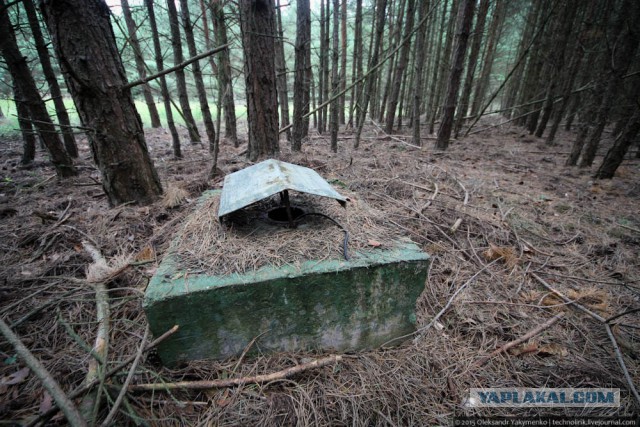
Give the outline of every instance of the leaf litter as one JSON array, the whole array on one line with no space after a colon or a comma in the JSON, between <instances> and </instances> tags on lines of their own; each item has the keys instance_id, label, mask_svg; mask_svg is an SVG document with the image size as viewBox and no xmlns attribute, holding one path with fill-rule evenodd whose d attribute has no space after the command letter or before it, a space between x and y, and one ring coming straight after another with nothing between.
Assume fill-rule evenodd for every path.
<instances>
[{"instance_id":1,"label":"leaf litter","mask_svg":"<svg viewBox=\"0 0 640 427\"><path fill-rule=\"evenodd\" d=\"M557 147L522 142L519 129L506 125L452 144L447 153L432 152L429 140L426 149L420 151L366 128L360 150L352 151L350 133L341 133L339 153L330 153L328 138L313 133L300 153L290 153L282 141L282 160L310 167L362 205L368 215L339 218L348 230L360 227L351 247L372 250L398 236L409 237L434 257L426 286L416 305L417 333L391 347L346 354L340 363L267 384L204 391L179 390L166 394L129 393L115 424L128 424L141 417L153 425L444 425L457 415L630 415L637 411L603 328L531 279L532 272L541 276L563 294L605 317L630 312L614 320L613 330L632 378L639 384L638 343L640 267L637 206L640 195L639 160L628 160L612 182L593 183L589 171L563 167L564 157L573 135L561 133ZM0 148L9 167L0 186L0 207L5 214L0 225L0 314L68 392L82 383L90 357L80 343L94 342L96 325L94 292L84 277L92 258L82 250L81 241L89 239L117 269L98 273L108 275L112 316L108 367L136 353L147 322L140 305L146 284L179 232L189 233L193 247L180 248L186 253L204 246L214 258L230 238L215 245L202 239L212 232L228 234L229 229L213 229L215 218L201 214L201 222L188 220L199 209L195 201L204 190L220 188L221 177L207 182L208 160L199 146L185 146L183 160L170 159L170 138L159 130L148 130L150 145L165 188L178 188L164 200L146 208L129 205L110 209L96 180L100 173L86 160L78 161L86 172L68 181L56 182L51 168L41 161L29 169L18 169L20 141L9 141ZM526 409L470 408L463 404L471 387L523 387L610 387L622 389L621 408L559 409L548 408ZM250 376L295 366L322 355L311 352L282 353L222 361L197 361L171 370L161 365L152 350L139 365L133 383ZM50 404L34 374L6 388L10 399L0 404L0 419L20 422L32 420ZM561 311L566 317L527 342L475 368L475 361L521 336ZM338 228L317 218L312 224L332 233L323 238L315 256L341 257L342 234ZM226 174L247 166L247 161L223 139L219 168ZM268 263L299 262L279 245L269 252ZM0 379L25 368L21 359L0 367ZM245 256L229 269L256 268ZM0 340L3 361L15 353L5 341ZM90 158L86 141L81 141L81 160ZM72 338L59 319L65 319L77 336ZM122 382L124 375L107 379L107 385ZM100 409L99 420L110 410L108 401ZM193 268L205 268L203 260L192 259ZM431 321L450 301L450 306L436 322ZM289 230L279 229L284 243ZM50 422L65 423L59 416Z\"/></svg>"}]
</instances>

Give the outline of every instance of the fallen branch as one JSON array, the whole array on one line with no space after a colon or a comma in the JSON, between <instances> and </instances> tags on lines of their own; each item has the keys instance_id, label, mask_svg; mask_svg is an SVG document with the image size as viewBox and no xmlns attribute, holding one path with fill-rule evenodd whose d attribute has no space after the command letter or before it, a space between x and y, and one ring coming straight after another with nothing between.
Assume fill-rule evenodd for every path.
<instances>
[{"instance_id":1,"label":"fallen branch","mask_svg":"<svg viewBox=\"0 0 640 427\"><path fill-rule=\"evenodd\" d=\"M150 81L165 75L184 68L194 62L204 58L222 51L228 48L230 44L226 44L208 51L207 51L188 59L185 61L172 67L162 70L154 74L135 81L129 83L123 86L122 90L130 89L136 86L144 84Z\"/></svg>"},{"instance_id":2,"label":"fallen branch","mask_svg":"<svg viewBox=\"0 0 640 427\"><path fill-rule=\"evenodd\" d=\"M604 325L614 348L615 356L628 384L630 390L636 401L636 403L640 408L640 396L637 390L625 363L621 352L614 334L611 328L607 322Z\"/></svg>"},{"instance_id":3,"label":"fallen branch","mask_svg":"<svg viewBox=\"0 0 640 427\"><path fill-rule=\"evenodd\" d=\"M126 378L120 391L109 413L102 423L100 427L108 427L116 414L126 394L127 388L132 380L139 362L144 351L145 345L149 332L149 327L147 324L143 338L137 353Z\"/></svg>"},{"instance_id":4,"label":"fallen branch","mask_svg":"<svg viewBox=\"0 0 640 427\"><path fill-rule=\"evenodd\" d=\"M153 341L144 348L144 352L148 351L155 347L179 330L179 326L175 325L169 330ZM109 370L104 376L105 379L109 378L131 363L137 356L137 354L131 356ZM82 385L73 391L69 396L72 399L78 397L99 383L99 379L95 379L94 381ZM40 416L28 423L25 427L31 427L39 423L40 421L48 419L55 415L60 409L55 406Z\"/></svg>"},{"instance_id":5,"label":"fallen branch","mask_svg":"<svg viewBox=\"0 0 640 427\"><path fill-rule=\"evenodd\" d=\"M107 359L110 322L110 312L108 290L105 281L94 281L98 327L92 353L100 360L106 363ZM100 277L108 267L107 262L97 248L87 241L83 241L82 244L84 248L90 255L93 260L93 264L87 269L87 278L90 282L94 278ZM80 408L86 420L94 420L98 410L101 394L101 387L92 393L90 393L83 398ZM95 357L90 360L85 380L86 385L95 381L104 382L105 367L101 367L101 365Z\"/></svg>"},{"instance_id":6,"label":"fallen branch","mask_svg":"<svg viewBox=\"0 0 640 427\"><path fill-rule=\"evenodd\" d=\"M237 386L241 386L247 384L262 383L285 379L304 371L319 368L328 365L337 363L342 360L342 356L336 355L327 357L272 373L248 377L202 381L186 381L170 383L153 383L132 385L128 387L130 391L163 391L179 389L202 390Z\"/></svg>"},{"instance_id":7,"label":"fallen branch","mask_svg":"<svg viewBox=\"0 0 640 427\"><path fill-rule=\"evenodd\" d=\"M484 266L462 285L457 289L445 305L428 324L424 326L419 328L415 331L405 335L390 340L384 343L381 347L384 347L388 345L393 342L410 337L419 333L426 331L439 321L440 317L450 308L453 303L455 299L473 280L490 266L498 261L503 259L503 257L499 257Z\"/></svg>"},{"instance_id":8,"label":"fallen branch","mask_svg":"<svg viewBox=\"0 0 640 427\"><path fill-rule=\"evenodd\" d=\"M487 355L476 361L472 366L475 367L479 367L483 365L492 358L524 342L537 335L543 331L547 329L554 324L564 316L564 313L559 313L554 316L542 324L535 328L531 330L527 333L521 337L515 340L509 342Z\"/></svg>"},{"instance_id":9,"label":"fallen branch","mask_svg":"<svg viewBox=\"0 0 640 427\"><path fill-rule=\"evenodd\" d=\"M615 224L621 227L637 233L640 233L640 229L636 229L636 228L625 225L620 223L617 223Z\"/></svg>"},{"instance_id":10,"label":"fallen branch","mask_svg":"<svg viewBox=\"0 0 640 427\"><path fill-rule=\"evenodd\" d=\"M411 148L421 149L422 147L409 143L393 135L387 133L377 124L375 120L371 119L370 120L370 121L379 131L383 133L385 137L391 138L391 139L408 146L413 147Z\"/></svg>"},{"instance_id":11,"label":"fallen branch","mask_svg":"<svg viewBox=\"0 0 640 427\"><path fill-rule=\"evenodd\" d=\"M65 393L57 382L50 374L38 359L26 348L17 335L16 336L6 323L0 317L0 330L7 340L14 348L19 355L40 380L45 388L66 416L68 423L72 426L85 426L87 425L75 405Z\"/></svg>"},{"instance_id":12,"label":"fallen branch","mask_svg":"<svg viewBox=\"0 0 640 427\"><path fill-rule=\"evenodd\" d=\"M569 304L575 306L575 307L589 315L596 320L602 323L606 323L606 319L592 311L586 307L571 299L549 285L546 281L536 274L532 272L531 275L533 277L542 285L547 289Z\"/></svg>"},{"instance_id":13,"label":"fallen branch","mask_svg":"<svg viewBox=\"0 0 640 427\"><path fill-rule=\"evenodd\" d=\"M606 319L580 304L572 300L553 288L544 280L534 273L530 274L541 284L546 288L571 305L586 313L594 319L602 323L606 330L612 344L613 345L616 358L626 380L631 393L635 398L637 407L640 408L640 396L637 390L625 363L621 352L614 334L608 322L613 319Z\"/></svg>"}]
</instances>

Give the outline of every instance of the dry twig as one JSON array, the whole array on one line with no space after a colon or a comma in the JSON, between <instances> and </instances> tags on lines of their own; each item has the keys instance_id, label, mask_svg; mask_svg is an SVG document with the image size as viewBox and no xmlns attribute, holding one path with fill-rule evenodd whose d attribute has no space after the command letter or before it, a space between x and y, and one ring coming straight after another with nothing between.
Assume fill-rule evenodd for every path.
<instances>
[{"instance_id":1,"label":"dry twig","mask_svg":"<svg viewBox=\"0 0 640 427\"><path fill-rule=\"evenodd\" d=\"M116 414L125 396L128 386L132 380L141 357L143 353L145 348L145 344L149 333L149 327L147 324L143 338L131 367L120 392L119 393L109 413L100 426L107 427L111 422L111 421Z\"/></svg>"},{"instance_id":2,"label":"dry twig","mask_svg":"<svg viewBox=\"0 0 640 427\"><path fill-rule=\"evenodd\" d=\"M24 361L40 380L45 388L53 398L66 416L68 421L71 426L85 426L87 425L75 405L65 393L57 382L42 364L24 345L18 336L14 334L7 324L0 317L0 331Z\"/></svg>"},{"instance_id":3,"label":"dry twig","mask_svg":"<svg viewBox=\"0 0 640 427\"><path fill-rule=\"evenodd\" d=\"M513 347L518 345L537 335L543 331L547 329L554 324L564 316L564 313L559 313L554 316L542 324L535 328L530 331L521 337L515 340L509 342L487 355L476 361L473 365L475 367L479 367L483 365L492 358L508 350Z\"/></svg>"},{"instance_id":4,"label":"dry twig","mask_svg":"<svg viewBox=\"0 0 640 427\"><path fill-rule=\"evenodd\" d=\"M333 355L324 358L285 369L274 373L240 378L222 379L206 381L188 381L169 383L154 383L133 385L129 386L129 390L136 391L164 391L178 389L205 390L216 388L239 386L251 383L262 383L285 379L304 371L318 368L337 363L342 360L342 356L337 355Z\"/></svg>"}]
</instances>

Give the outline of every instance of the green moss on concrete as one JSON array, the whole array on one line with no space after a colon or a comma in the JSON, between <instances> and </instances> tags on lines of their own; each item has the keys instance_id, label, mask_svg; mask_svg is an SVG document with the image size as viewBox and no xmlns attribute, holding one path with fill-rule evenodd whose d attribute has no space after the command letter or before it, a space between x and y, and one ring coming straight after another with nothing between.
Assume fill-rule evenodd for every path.
<instances>
[{"instance_id":1,"label":"green moss on concrete","mask_svg":"<svg viewBox=\"0 0 640 427\"><path fill-rule=\"evenodd\" d=\"M163 363L174 364L179 361L209 358L224 358L240 354L252 339L264 333L253 348L260 351L287 351L317 349L329 351L341 351L373 348L414 330L416 300L424 288L430 259L413 243L403 240L388 250L376 249L358 254L350 260L310 260L298 266L265 267L249 273L220 276L185 274L176 259L170 255L162 262L146 291L144 306L152 332L157 336L178 323L180 330L158 347Z\"/></svg>"}]
</instances>

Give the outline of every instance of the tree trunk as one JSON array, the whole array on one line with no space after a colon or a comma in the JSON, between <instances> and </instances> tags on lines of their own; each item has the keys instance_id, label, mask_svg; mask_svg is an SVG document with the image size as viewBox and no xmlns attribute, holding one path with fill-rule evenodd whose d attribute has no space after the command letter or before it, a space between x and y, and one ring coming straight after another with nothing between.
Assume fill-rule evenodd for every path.
<instances>
[{"instance_id":1,"label":"tree trunk","mask_svg":"<svg viewBox=\"0 0 640 427\"><path fill-rule=\"evenodd\" d=\"M129 36L129 41L134 53L134 57L139 78L144 80L146 77L146 67L137 34L136 28L136 24L132 16L128 0L121 0L122 9ZM146 83L142 85L143 94L150 116L152 128L157 128L161 127L160 118L156 107L154 98L149 85Z\"/></svg>"},{"instance_id":2,"label":"tree trunk","mask_svg":"<svg viewBox=\"0 0 640 427\"><path fill-rule=\"evenodd\" d=\"M70 120L64 102L63 96L54 71L46 44L42 34L39 21L35 7L32 0L24 0L23 3L34 40L35 45L44 75L47 81L60 126L65 148L70 157L75 158L79 157L73 129L70 125Z\"/></svg>"},{"instance_id":3,"label":"tree trunk","mask_svg":"<svg viewBox=\"0 0 640 427\"><path fill-rule=\"evenodd\" d=\"M38 132L41 139L44 143L51 157L52 162L59 177L68 177L76 175L76 171L69 156L60 140L35 83L25 57L19 51L14 32L5 5L5 0L0 0L0 50L11 75L14 85L18 86L18 91L29 111L29 116Z\"/></svg>"},{"instance_id":4,"label":"tree trunk","mask_svg":"<svg viewBox=\"0 0 640 427\"><path fill-rule=\"evenodd\" d=\"M445 28L448 0L445 0L443 5L442 14L440 22L440 30L435 32L438 40L432 73L432 77L429 92L429 100L427 109L430 113L430 120L429 133L433 133L435 118L438 106L437 91L441 75L441 71L443 68L441 64L443 55L442 50L443 36L445 32ZM420 76L421 81L425 80L424 76ZM416 118L415 114L413 120L417 119ZM420 86L420 90L422 91L422 86ZM420 95L422 101L422 92ZM448 58L444 60L448 62ZM428 68L425 72L429 72ZM417 115L418 120L421 119ZM424 66L421 66L421 71Z\"/></svg>"},{"instance_id":5,"label":"tree trunk","mask_svg":"<svg viewBox=\"0 0 640 427\"><path fill-rule=\"evenodd\" d=\"M628 123L625 129L622 133L616 140L612 148L607 153L603 161L595 175L595 178L600 179L609 179L613 178L616 171L622 162L626 153L633 143L640 130L640 110L636 109L634 114Z\"/></svg>"},{"instance_id":6,"label":"tree trunk","mask_svg":"<svg viewBox=\"0 0 640 427\"><path fill-rule=\"evenodd\" d=\"M323 103L329 100L330 96L330 55L329 57L330 49L330 19L331 13L330 0L325 0L325 21L320 25L324 25L324 38L321 42L325 46L320 48L325 57L324 59L323 78L324 83L323 90ZM329 106L322 107L322 114L323 118L322 127L318 132L323 133L326 131L329 120Z\"/></svg>"},{"instance_id":7,"label":"tree trunk","mask_svg":"<svg viewBox=\"0 0 640 427\"><path fill-rule=\"evenodd\" d=\"M308 135L308 121L304 117L309 111L309 93L308 66L307 61L311 38L310 9L310 5L309 0L301 0L297 2L295 60L293 105L292 151L301 151L302 141Z\"/></svg>"},{"instance_id":8,"label":"tree trunk","mask_svg":"<svg viewBox=\"0 0 640 427\"><path fill-rule=\"evenodd\" d=\"M342 0L341 7L341 55L340 78L340 91L344 93L340 98L340 105L339 116L340 124L345 124L346 120L345 108L346 106L346 78L348 45L347 36L347 0Z\"/></svg>"},{"instance_id":9,"label":"tree trunk","mask_svg":"<svg viewBox=\"0 0 640 427\"><path fill-rule=\"evenodd\" d=\"M195 83L201 112L206 134L209 142L209 146L214 143L216 136L215 128L209 106L201 69L199 61L194 61L191 65L193 76ZM190 15L188 7L188 0L180 0L182 21L186 39L188 50L190 57L195 57L198 53L196 47Z\"/></svg>"},{"instance_id":10,"label":"tree trunk","mask_svg":"<svg viewBox=\"0 0 640 427\"><path fill-rule=\"evenodd\" d=\"M449 79L441 123L439 129L436 145L436 149L441 150L447 149L452 130L456 106L461 77L464 70L464 63L469 36L473 19L474 12L475 0L461 0L459 6L457 22L456 47L453 58L449 75Z\"/></svg>"},{"instance_id":11,"label":"tree trunk","mask_svg":"<svg viewBox=\"0 0 640 427\"><path fill-rule=\"evenodd\" d=\"M586 101L580 114L581 122L576 138L572 145L570 154L566 162L567 167L575 165L580 161L579 167L587 167L591 165L595 156L601 134L606 122L611 105L625 73L631 61L632 54L638 43L637 33L628 26L627 19L637 15L640 8L631 0L625 0L612 19L602 18L600 24L609 30L605 37L598 38L611 41L605 44L597 40L594 47L598 47L600 55L596 57L594 49L590 52L586 63L592 65L585 70L585 80L590 81L589 76L595 76L595 83L591 92L585 97Z\"/></svg>"},{"instance_id":12,"label":"tree trunk","mask_svg":"<svg viewBox=\"0 0 640 427\"><path fill-rule=\"evenodd\" d=\"M556 96L557 96L556 89L564 68L565 60L565 56L569 46L571 34L578 6L575 2L567 2L559 17L556 18L559 24L554 32L560 36L556 39L551 39L554 47L551 66L552 72L549 78L545 102L543 106L539 123L535 131L535 137L541 138L543 134L548 122L551 117Z\"/></svg>"},{"instance_id":13,"label":"tree trunk","mask_svg":"<svg viewBox=\"0 0 640 427\"><path fill-rule=\"evenodd\" d=\"M339 56L338 45L338 21L339 0L333 0L333 8L334 12L333 17L333 34L332 38L333 42L332 57L332 74L331 78L332 84L332 98L336 97L339 91L340 86L339 82L338 69ZM337 141L339 125L339 111L342 106L339 99L331 103L330 108L330 121L331 143L331 150L336 154L338 146Z\"/></svg>"},{"instance_id":14,"label":"tree trunk","mask_svg":"<svg viewBox=\"0 0 640 427\"><path fill-rule=\"evenodd\" d=\"M286 137L288 141L291 141L292 136L291 134L289 114L289 100L287 86L287 69L284 52L284 34L282 24L280 0L277 0L277 25L278 37L275 42L276 44L276 58L277 86L278 97L280 108L280 126L283 128L287 128L286 133Z\"/></svg>"},{"instance_id":15,"label":"tree trunk","mask_svg":"<svg viewBox=\"0 0 640 427\"><path fill-rule=\"evenodd\" d=\"M279 144L278 111L275 66L275 45L272 38L275 33L275 5L273 0L240 0L239 5L244 55L244 62L249 145L248 146L248 155L251 162L266 156L275 157L279 152Z\"/></svg>"},{"instance_id":16,"label":"tree trunk","mask_svg":"<svg viewBox=\"0 0 640 427\"><path fill-rule=\"evenodd\" d=\"M179 136L174 121L172 109L172 104L165 75L159 77L159 81L165 110L165 114L169 130L172 137L172 145L173 153L176 158L181 158L181 148ZM148 12L153 42L156 67L160 72L164 67L163 58L157 26L154 7L154 0L145 0L145 4Z\"/></svg>"},{"instance_id":17,"label":"tree trunk","mask_svg":"<svg viewBox=\"0 0 640 427\"><path fill-rule=\"evenodd\" d=\"M571 94L577 73L583 57L584 50L578 46L573 52L572 58L564 79L562 83L561 94L561 99L555 109L552 116L552 123L546 138L546 144L550 146L554 144L556 134L568 105L572 95Z\"/></svg>"},{"instance_id":18,"label":"tree trunk","mask_svg":"<svg viewBox=\"0 0 640 427\"><path fill-rule=\"evenodd\" d=\"M384 88L381 92L380 96L375 108L372 107L372 116L378 116L378 122L382 123L385 119L386 110L391 90L395 79L394 74L398 64L399 56L396 51L388 60L387 73L384 79L380 75L379 80L385 81ZM396 1L397 9L395 13L397 17L394 25L390 25L389 30L389 45L388 49L391 50L398 46L401 40L406 0L399 0L399 5Z\"/></svg>"},{"instance_id":19,"label":"tree trunk","mask_svg":"<svg viewBox=\"0 0 640 427\"><path fill-rule=\"evenodd\" d=\"M89 136L90 145L96 162L101 172L103 188L111 205L117 205L128 202L151 203L162 193L161 184L147 149L140 117L137 112L129 89L122 89L126 84L126 77L109 19L111 11L102 0L57 0L42 3L42 10L69 89L73 97L83 124L93 129Z\"/></svg>"},{"instance_id":20,"label":"tree trunk","mask_svg":"<svg viewBox=\"0 0 640 427\"><path fill-rule=\"evenodd\" d=\"M460 99L455 123L454 132L455 138L457 138L464 122L464 118L468 111L469 104L475 72L482 42L484 35L484 29L489 6L489 0L481 0L477 15L476 22L474 29L473 42L468 62L466 75L462 93Z\"/></svg>"},{"instance_id":21,"label":"tree trunk","mask_svg":"<svg viewBox=\"0 0 640 427\"><path fill-rule=\"evenodd\" d=\"M185 74L184 67L175 71L175 76L178 93L178 97L181 111L181 115L189 132L189 137L192 143L199 143L201 140L190 106ZM177 11L174 0L166 0L167 7L171 32L171 41L173 53L174 65L178 65L184 61L179 21Z\"/></svg>"},{"instance_id":22,"label":"tree trunk","mask_svg":"<svg viewBox=\"0 0 640 427\"><path fill-rule=\"evenodd\" d=\"M20 88L14 80L13 84L14 100L18 117L18 122L23 141L23 152L21 160L21 165L27 165L34 161L36 152L36 135L31 124L30 112L28 106L23 101L23 97L20 91Z\"/></svg>"},{"instance_id":23,"label":"tree trunk","mask_svg":"<svg viewBox=\"0 0 640 427\"><path fill-rule=\"evenodd\" d=\"M520 39L515 59L522 58L525 52L528 48L534 33L538 19L544 2L540 1L531 5L527 14L526 23ZM514 69L512 77L506 91L502 108L510 108L519 104L517 99L520 99L524 73L526 68L526 59ZM507 115L507 118L517 117L521 115L523 111L516 109L510 109Z\"/></svg>"},{"instance_id":24,"label":"tree trunk","mask_svg":"<svg viewBox=\"0 0 640 427\"><path fill-rule=\"evenodd\" d=\"M218 84L222 91L222 98L225 126L225 137L233 142L234 147L238 148L239 144L237 133L237 125L233 87L232 74L229 49L225 49L218 54ZM220 46L228 43L226 19L223 7L221 0L214 0L211 5L212 20L215 26L216 44Z\"/></svg>"},{"instance_id":25,"label":"tree trunk","mask_svg":"<svg viewBox=\"0 0 640 427\"><path fill-rule=\"evenodd\" d=\"M353 61L351 73L351 81L358 81L362 76L362 0L356 0L356 12L353 36ZM351 90L351 99L349 105L349 123L353 124L353 116L354 112L357 108L357 105L360 85L356 83Z\"/></svg>"},{"instance_id":26,"label":"tree trunk","mask_svg":"<svg viewBox=\"0 0 640 427\"><path fill-rule=\"evenodd\" d=\"M317 103L321 106L324 102L324 88L325 84L324 77L324 72L327 62L327 57L328 53L324 46L325 34L325 0L320 0L320 15L319 19L320 33L320 48L318 54L318 68ZM324 108L320 108L317 114L317 130L319 134L323 134L326 127L324 113Z\"/></svg>"},{"instance_id":27,"label":"tree trunk","mask_svg":"<svg viewBox=\"0 0 640 427\"><path fill-rule=\"evenodd\" d=\"M634 0L627 0L622 3L619 13L620 26L623 28L613 47L606 62L608 71L602 78L606 78L607 82L604 97L598 109L593 126L587 140L579 167L590 167L595 158L600 141L602 133L607 123L610 111L622 86L623 78L631 64L640 41L640 32L636 25L640 17L640 5Z\"/></svg>"},{"instance_id":28,"label":"tree trunk","mask_svg":"<svg viewBox=\"0 0 640 427\"><path fill-rule=\"evenodd\" d=\"M424 55L425 33L425 25L421 25L416 34L416 39L415 50L416 54L414 62L414 79L412 95L412 120L413 136L412 143L418 146L422 146L420 122L423 80L422 76L425 59ZM428 7L428 1L419 1L418 21L421 22L426 15Z\"/></svg>"},{"instance_id":29,"label":"tree trunk","mask_svg":"<svg viewBox=\"0 0 640 427\"><path fill-rule=\"evenodd\" d=\"M491 74L495 53L504 17L505 1L498 1L496 4L488 39L481 75L477 83L476 90L473 98L472 111L472 115L476 115L480 111L487 90L489 86L489 81Z\"/></svg>"},{"instance_id":30,"label":"tree trunk","mask_svg":"<svg viewBox=\"0 0 640 427\"><path fill-rule=\"evenodd\" d=\"M458 7L461 0L453 0L449 16L447 29L445 46L437 81L435 87L435 93L432 97L430 124L429 129L430 133L434 133L436 118L441 115L444 106L442 100L443 93L446 93L448 81L449 71L451 66L453 43L455 36Z\"/></svg>"},{"instance_id":31,"label":"tree trunk","mask_svg":"<svg viewBox=\"0 0 640 427\"><path fill-rule=\"evenodd\" d=\"M353 49L352 82L359 81L362 75L363 55L362 24L362 0L356 0L355 23ZM355 84L351 91L351 96L349 112L349 118L348 122L353 125L354 112L356 112L356 116L359 114L357 104L359 101L359 90L360 84Z\"/></svg>"},{"instance_id":32,"label":"tree trunk","mask_svg":"<svg viewBox=\"0 0 640 427\"><path fill-rule=\"evenodd\" d=\"M411 45L410 41L409 40L402 46L395 72L391 91L388 102L385 131L388 133L392 133L397 106L399 101L401 85L404 77L404 72L408 62ZM415 0L408 0L406 14L406 20L402 39L407 39L413 30L415 10Z\"/></svg>"},{"instance_id":33,"label":"tree trunk","mask_svg":"<svg viewBox=\"0 0 640 427\"><path fill-rule=\"evenodd\" d=\"M202 26L205 43L207 50L213 50L213 45L206 12L207 10L207 5L205 4L205 0L199 0L201 18L202 20ZM215 62L214 56L209 56L208 61L213 74L216 75L219 73L218 68ZM221 104L219 99L217 105ZM216 135L216 140L220 139Z\"/></svg>"},{"instance_id":34,"label":"tree trunk","mask_svg":"<svg viewBox=\"0 0 640 427\"><path fill-rule=\"evenodd\" d=\"M377 65L382 36L384 29L386 14L386 8L387 0L376 0L376 10L375 39L373 42L373 47L371 56L369 60L369 65L368 69L370 70ZM361 110L355 137L354 148L358 149L362 130L366 118L368 105L370 101L374 83L377 74L375 71L366 78Z\"/></svg>"}]
</instances>

